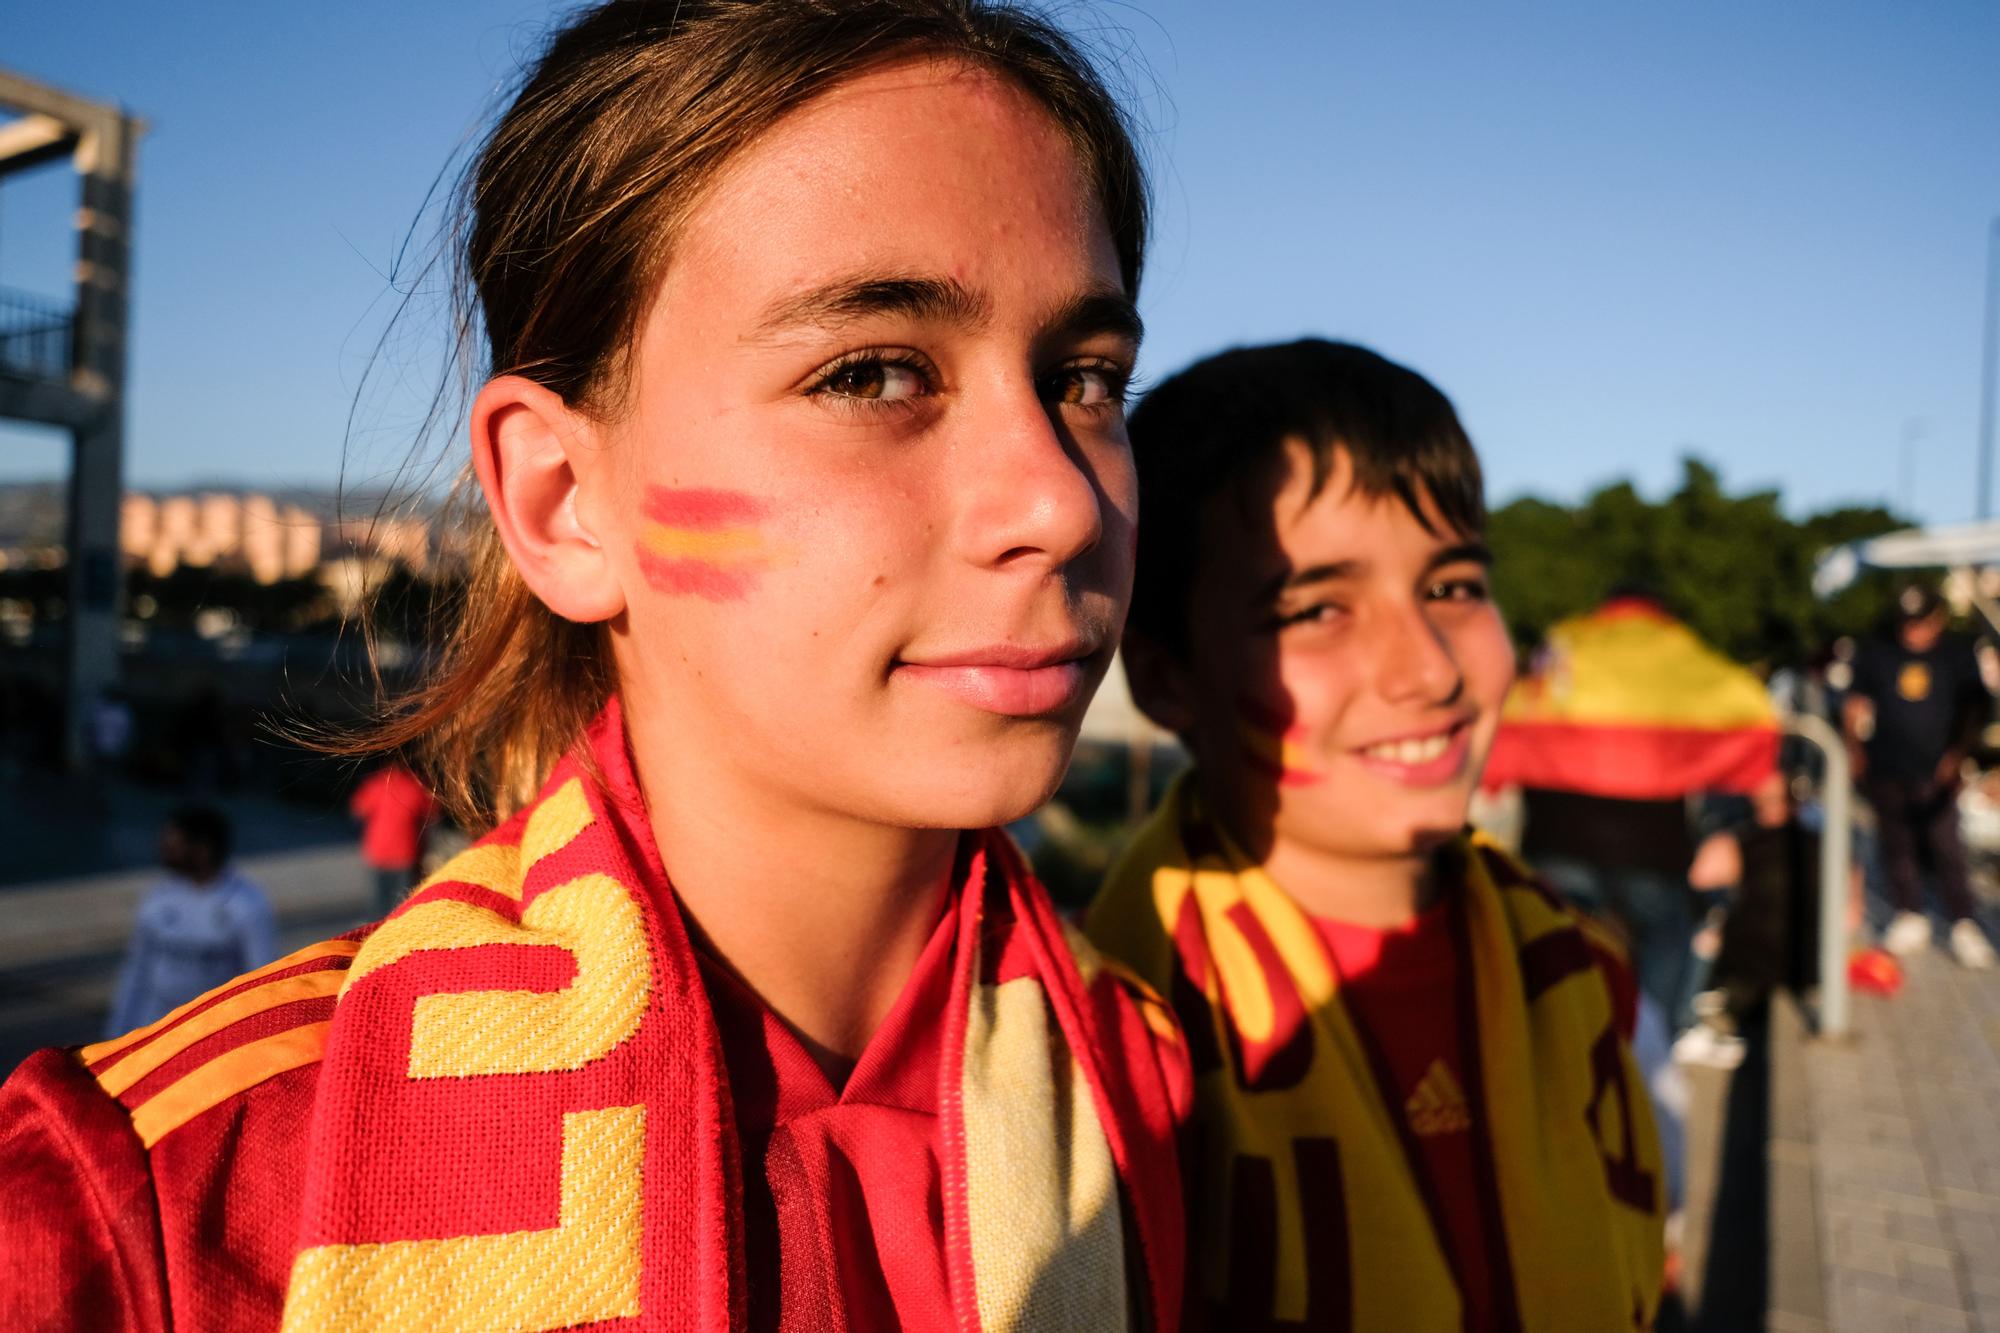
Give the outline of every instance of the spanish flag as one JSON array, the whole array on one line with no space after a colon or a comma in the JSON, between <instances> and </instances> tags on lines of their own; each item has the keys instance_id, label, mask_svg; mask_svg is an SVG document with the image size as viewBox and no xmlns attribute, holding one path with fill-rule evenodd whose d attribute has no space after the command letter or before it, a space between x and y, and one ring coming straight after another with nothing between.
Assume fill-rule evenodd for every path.
<instances>
[{"instance_id":1,"label":"spanish flag","mask_svg":"<svg viewBox=\"0 0 2000 1333\"><path fill-rule=\"evenodd\" d=\"M1669 799L1704 790L1747 791L1775 770L1780 732L1776 710L1757 676L1713 650L1684 625L1647 599L1617 598L1589 614L1556 624L1535 667L1517 683L1505 703L1502 725L1482 780L1489 788L1513 784L1633 800Z\"/></svg>"},{"instance_id":2,"label":"spanish flag","mask_svg":"<svg viewBox=\"0 0 2000 1333\"><path fill-rule=\"evenodd\" d=\"M647 522L637 552L642 573L654 588L665 593L693 595L716 601L737 601L754 589L759 574L768 567L774 552L759 527L768 510L763 501L732 491L654 486L648 489L643 510Z\"/></svg>"}]
</instances>

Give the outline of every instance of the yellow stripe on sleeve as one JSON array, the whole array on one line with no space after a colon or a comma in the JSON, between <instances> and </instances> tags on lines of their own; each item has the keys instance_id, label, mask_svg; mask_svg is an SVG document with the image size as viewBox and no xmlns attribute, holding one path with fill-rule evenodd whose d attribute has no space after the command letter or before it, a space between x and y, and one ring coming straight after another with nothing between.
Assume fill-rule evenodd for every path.
<instances>
[{"instance_id":1,"label":"yellow stripe on sleeve","mask_svg":"<svg viewBox=\"0 0 2000 1333\"><path fill-rule=\"evenodd\" d=\"M265 966L244 974L180 1006L155 1022L122 1035L81 1048L77 1057L86 1065L94 1064L170 1028L191 1012L208 1002L219 991L226 991L322 958L352 958L361 948L360 942L349 940L330 940L313 944Z\"/></svg>"},{"instance_id":2,"label":"yellow stripe on sleeve","mask_svg":"<svg viewBox=\"0 0 2000 1333\"><path fill-rule=\"evenodd\" d=\"M282 979L250 989L200 1012L154 1042L110 1066L97 1080L106 1093L116 1097L199 1041L243 1019L286 1003L336 995L347 971L343 968L329 968Z\"/></svg>"},{"instance_id":3,"label":"yellow stripe on sleeve","mask_svg":"<svg viewBox=\"0 0 2000 1333\"><path fill-rule=\"evenodd\" d=\"M244 1044L216 1057L154 1095L132 1113L132 1124L147 1149L169 1133L222 1102L281 1073L317 1062L322 1056L331 1020L303 1025Z\"/></svg>"}]
</instances>

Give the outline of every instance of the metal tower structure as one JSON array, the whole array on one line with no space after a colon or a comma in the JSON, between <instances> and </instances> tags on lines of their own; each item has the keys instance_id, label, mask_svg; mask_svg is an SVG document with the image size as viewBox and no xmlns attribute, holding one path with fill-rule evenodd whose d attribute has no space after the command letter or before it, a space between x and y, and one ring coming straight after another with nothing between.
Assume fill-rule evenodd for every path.
<instances>
[{"instance_id":1,"label":"metal tower structure","mask_svg":"<svg viewBox=\"0 0 2000 1333\"><path fill-rule=\"evenodd\" d=\"M74 771L88 765L90 720L95 700L116 678L123 583L119 547L127 330L137 141L146 127L120 107L97 103L0 69L0 107L19 114L0 124L0 179L68 157L79 179L73 299L70 305L0 290L0 416L65 428L73 440L66 531L68 558L65 759Z\"/></svg>"}]
</instances>

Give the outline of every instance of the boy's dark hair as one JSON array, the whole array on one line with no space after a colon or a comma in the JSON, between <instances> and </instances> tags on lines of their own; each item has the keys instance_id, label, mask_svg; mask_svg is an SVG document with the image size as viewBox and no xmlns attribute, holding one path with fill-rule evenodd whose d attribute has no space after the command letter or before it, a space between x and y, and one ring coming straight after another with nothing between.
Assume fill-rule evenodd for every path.
<instances>
[{"instance_id":1,"label":"boy's dark hair","mask_svg":"<svg viewBox=\"0 0 2000 1333\"><path fill-rule=\"evenodd\" d=\"M205 847L209 850L214 865L219 868L228 861L233 849L233 830L229 818L219 809L210 805L196 803L179 806L169 814L168 823L179 831L187 842Z\"/></svg>"},{"instance_id":2,"label":"boy's dark hair","mask_svg":"<svg viewBox=\"0 0 2000 1333\"><path fill-rule=\"evenodd\" d=\"M1367 497L1396 496L1428 531L1433 530L1421 503L1426 495L1449 527L1468 537L1481 537L1485 527L1483 485L1478 458L1447 397L1423 376L1357 345L1306 338L1287 344L1231 349L1198 362L1154 387L1132 413L1128 424L1140 483L1140 539L1130 625L1178 655L1190 645L1187 600L1205 554L1201 548L1202 519L1210 498L1232 490L1241 502L1243 480L1295 439L1311 451L1313 497L1327 485L1338 449L1350 457L1355 490Z\"/></svg>"}]
</instances>

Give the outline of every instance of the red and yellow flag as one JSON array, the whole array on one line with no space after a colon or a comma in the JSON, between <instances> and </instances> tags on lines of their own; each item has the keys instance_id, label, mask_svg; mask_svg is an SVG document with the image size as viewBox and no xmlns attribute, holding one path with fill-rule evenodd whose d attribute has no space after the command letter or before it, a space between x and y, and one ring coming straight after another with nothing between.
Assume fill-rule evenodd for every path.
<instances>
[{"instance_id":1,"label":"red and yellow flag","mask_svg":"<svg viewBox=\"0 0 2000 1333\"><path fill-rule=\"evenodd\" d=\"M1780 732L1776 711L1762 683L1753 673L1716 652L1683 624L1646 599L1626 597L1552 627L1542 659L1511 691L1484 779L1488 787L1516 784L1625 799L1664 800L1703 790L1747 791L1775 770Z\"/></svg>"}]
</instances>

